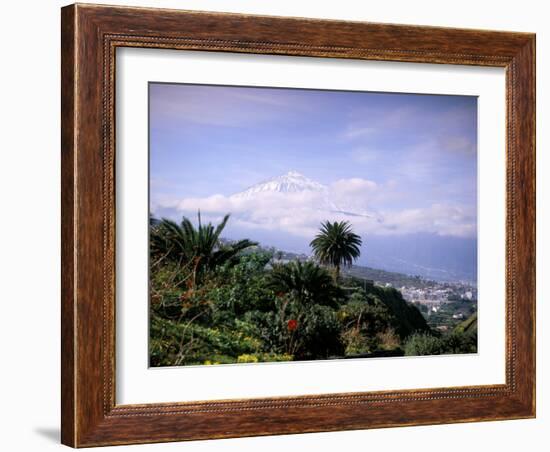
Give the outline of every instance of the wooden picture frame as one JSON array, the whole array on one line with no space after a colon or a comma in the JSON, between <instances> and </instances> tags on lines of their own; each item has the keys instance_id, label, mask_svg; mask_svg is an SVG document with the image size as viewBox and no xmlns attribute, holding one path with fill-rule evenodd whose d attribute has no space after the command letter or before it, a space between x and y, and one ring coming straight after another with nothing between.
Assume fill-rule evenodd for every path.
<instances>
[{"instance_id":1,"label":"wooden picture frame","mask_svg":"<svg viewBox=\"0 0 550 452\"><path fill-rule=\"evenodd\" d=\"M534 34L366 23L75 4L62 9L62 403L62 443L77 447L328 431L412 425L527 418L535 417L535 38ZM337 394L307 396L118 406L115 402L115 133L115 50L119 47L137 47L338 58L503 67L506 71L506 384L499 385Z\"/></svg>"}]
</instances>

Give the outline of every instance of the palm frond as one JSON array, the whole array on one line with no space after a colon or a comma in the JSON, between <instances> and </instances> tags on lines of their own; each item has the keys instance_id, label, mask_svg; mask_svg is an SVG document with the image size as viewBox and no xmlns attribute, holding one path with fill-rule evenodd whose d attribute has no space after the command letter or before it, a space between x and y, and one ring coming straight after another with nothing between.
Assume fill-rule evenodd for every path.
<instances>
[{"instance_id":1,"label":"palm frond","mask_svg":"<svg viewBox=\"0 0 550 452\"><path fill-rule=\"evenodd\" d=\"M236 258L239 253L248 248L258 244L248 240L241 240L230 245L222 245L221 240L221 235L228 222L230 215L225 215L222 221L215 227L210 223L204 224L199 210L198 215L198 227L195 227L189 218L183 217L179 224L169 219L154 220L150 219L151 224L150 235L150 241L151 253L162 259L168 259L184 266L192 262L194 270L194 280L200 279L206 272Z\"/></svg>"},{"instance_id":2,"label":"palm frond","mask_svg":"<svg viewBox=\"0 0 550 452\"><path fill-rule=\"evenodd\" d=\"M362 240L360 236L354 233L350 224L346 221L338 222L333 222L327 221L321 224L320 231L310 243L315 257L321 264L335 267L338 274L340 266L351 266L355 260L359 258L361 252Z\"/></svg>"},{"instance_id":3,"label":"palm frond","mask_svg":"<svg viewBox=\"0 0 550 452\"><path fill-rule=\"evenodd\" d=\"M333 305L339 294L338 288L334 285L332 278L328 272L313 262L293 261L287 264L278 264L274 266L269 276L268 285L274 291L290 295L299 302L304 305L320 304Z\"/></svg>"}]
</instances>

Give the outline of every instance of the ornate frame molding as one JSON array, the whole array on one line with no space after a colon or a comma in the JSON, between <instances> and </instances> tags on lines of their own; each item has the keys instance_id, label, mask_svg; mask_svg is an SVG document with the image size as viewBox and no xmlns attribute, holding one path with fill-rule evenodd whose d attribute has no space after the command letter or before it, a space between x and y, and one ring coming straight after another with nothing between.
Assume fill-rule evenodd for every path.
<instances>
[{"instance_id":1,"label":"ornate frame molding","mask_svg":"<svg viewBox=\"0 0 550 452\"><path fill-rule=\"evenodd\" d=\"M62 9L62 333L62 442L73 447L352 429L533 417L535 413L535 36L530 34L239 15L83 5L76 4ZM140 47L307 56L506 67L507 140L506 297L506 384L500 385L215 401L120 406L115 404L115 134L115 68L117 47Z\"/></svg>"}]
</instances>

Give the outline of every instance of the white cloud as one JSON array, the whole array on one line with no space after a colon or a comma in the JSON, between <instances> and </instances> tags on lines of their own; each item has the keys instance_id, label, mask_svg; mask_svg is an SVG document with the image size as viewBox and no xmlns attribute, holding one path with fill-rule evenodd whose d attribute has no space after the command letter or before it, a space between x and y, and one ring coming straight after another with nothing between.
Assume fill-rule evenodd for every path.
<instances>
[{"instance_id":1,"label":"white cloud","mask_svg":"<svg viewBox=\"0 0 550 452\"><path fill-rule=\"evenodd\" d=\"M374 182L366 179L360 178L351 178L349 179L341 179L331 184L331 189L335 192L339 194L346 195L360 195L367 194L377 189L377 184Z\"/></svg>"},{"instance_id":2,"label":"white cloud","mask_svg":"<svg viewBox=\"0 0 550 452\"><path fill-rule=\"evenodd\" d=\"M393 231L396 233L403 231L408 233L421 232L425 232L462 237L470 237L475 235L476 229L476 219L474 210L462 207L443 204L434 204L425 208L411 209L407 209L396 212L386 213L382 215L384 225L382 230Z\"/></svg>"},{"instance_id":3,"label":"white cloud","mask_svg":"<svg viewBox=\"0 0 550 452\"><path fill-rule=\"evenodd\" d=\"M356 232L360 234L384 234L388 235L424 232L463 237L475 236L476 230L476 220L475 209L461 206L444 204L433 204L426 207L411 209L385 209L384 196L391 196L391 186L380 186L373 181L357 178L339 180L330 185L326 191L312 191L293 193L262 192L251 198L230 197L219 194L202 198L188 198L172 202L163 202L155 203L159 208L171 210L176 218L182 215L194 217L199 209L206 221L218 221L225 213L232 213L231 223L243 229L282 232L301 237L310 238L315 234L321 222L326 220L337 221L347 220L351 222ZM367 212L369 216L353 214L356 212Z\"/></svg>"}]
</instances>

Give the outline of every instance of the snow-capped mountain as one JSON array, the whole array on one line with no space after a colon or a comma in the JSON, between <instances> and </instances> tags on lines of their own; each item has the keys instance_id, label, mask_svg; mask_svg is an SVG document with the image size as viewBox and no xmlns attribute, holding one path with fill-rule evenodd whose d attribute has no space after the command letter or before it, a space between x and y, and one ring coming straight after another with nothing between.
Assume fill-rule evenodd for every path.
<instances>
[{"instance_id":1,"label":"snow-capped mountain","mask_svg":"<svg viewBox=\"0 0 550 452\"><path fill-rule=\"evenodd\" d=\"M308 191L321 192L327 192L327 187L322 184L318 183L295 171L290 171L283 175L278 176L257 184L239 193L233 195L232 198L239 199L247 199L255 197L258 193L271 192L287 193Z\"/></svg>"},{"instance_id":2,"label":"snow-capped mountain","mask_svg":"<svg viewBox=\"0 0 550 452\"><path fill-rule=\"evenodd\" d=\"M292 170L284 174L259 183L231 196L233 200L248 200L258 198L264 194L271 193L291 194L296 193L310 193L315 195L319 202L316 206L317 210L328 211L334 213L352 216L370 217L371 215L363 208L357 204L365 203L363 199L358 202L349 202L335 201L329 187L311 179L298 172Z\"/></svg>"}]
</instances>

